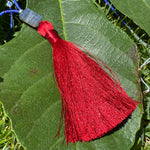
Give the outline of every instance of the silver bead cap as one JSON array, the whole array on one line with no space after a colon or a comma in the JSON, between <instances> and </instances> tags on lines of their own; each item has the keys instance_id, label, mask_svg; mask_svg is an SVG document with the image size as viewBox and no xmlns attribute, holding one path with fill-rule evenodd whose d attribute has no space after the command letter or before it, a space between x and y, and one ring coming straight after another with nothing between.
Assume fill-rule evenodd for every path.
<instances>
[{"instance_id":1,"label":"silver bead cap","mask_svg":"<svg viewBox=\"0 0 150 150\"><path fill-rule=\"evenodd\" d=\"M42 20L42 17L40 15L28 8L26 8L26 9L22 11L19 15L20 20L21 20L27 24L28 24L33 27L35 28L39 26L39 24Z\"/></svg>"}]
</instances>

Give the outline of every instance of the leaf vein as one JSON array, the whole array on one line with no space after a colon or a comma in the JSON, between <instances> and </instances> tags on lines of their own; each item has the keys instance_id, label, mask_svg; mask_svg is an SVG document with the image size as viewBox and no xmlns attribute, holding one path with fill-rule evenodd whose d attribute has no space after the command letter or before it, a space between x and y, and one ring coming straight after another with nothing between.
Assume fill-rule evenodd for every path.
<instances>
[{"instance_id":1,"label":"leaf vein","mask_svg":"<svg viewBox=\"0 0 150 150\"><path fill-rule=\"evenodd\" d=\"M50 111L49 110L53 108L53 106L58 104L62 101L58 100L55 102L46 109L36 120L35 119L32 127L31 127L27 135L26 134L26 138L28 138L30 136L31 132L33 129L36 123L44 116L46 115L44 114L48 114L46 113Z\"/></svg>"}]
</instances>

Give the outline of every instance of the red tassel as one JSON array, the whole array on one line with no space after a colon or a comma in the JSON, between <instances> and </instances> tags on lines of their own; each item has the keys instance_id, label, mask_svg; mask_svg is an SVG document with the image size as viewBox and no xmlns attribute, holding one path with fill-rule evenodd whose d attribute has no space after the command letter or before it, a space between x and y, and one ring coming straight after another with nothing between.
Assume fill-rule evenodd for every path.
<instances>
[{"instance_id":1,"label":"red tassel","mask_svg":"<svg viewBox=\"0 0 150 150\"><path fill-rule=\"evenodd\" d=\"M65 132L66 142L87 141L98 138L102 136L113 129L125 119L135 110L138 103L131 99L127 94L121 87L119 83L109 75L105 71L100 64L96 63L96 61L83 52L74 44L70 42L64 40L60 38L53 28L52 24L46 21L42 21L38 28L38 32L50 42L53 48L53 58L55 75L59 90L61 94L62 100L62 116L64 111L65 125ZM65 108L63 108L63 103Z\"/></svg>"}]
</instances>

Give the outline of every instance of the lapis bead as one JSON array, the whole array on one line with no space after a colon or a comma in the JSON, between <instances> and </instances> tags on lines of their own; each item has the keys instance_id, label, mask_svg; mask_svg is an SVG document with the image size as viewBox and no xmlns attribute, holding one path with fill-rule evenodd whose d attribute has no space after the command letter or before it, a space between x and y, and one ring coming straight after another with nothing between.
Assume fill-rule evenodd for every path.
<instances>
[{"instance_id":1,"label":"lapis bead","mask_svg":"<svg viewBox=\"0 0 150 150\"><path fill-rule=\"evenodd\" d=\"M38 27L39 23L42 21L42 17L40 15L28 8L26 8L26 9L22 11L19 15L20 20L21 20L27 24L28 24L33 27L35 28Z\"/></svg>"}]
</instances>

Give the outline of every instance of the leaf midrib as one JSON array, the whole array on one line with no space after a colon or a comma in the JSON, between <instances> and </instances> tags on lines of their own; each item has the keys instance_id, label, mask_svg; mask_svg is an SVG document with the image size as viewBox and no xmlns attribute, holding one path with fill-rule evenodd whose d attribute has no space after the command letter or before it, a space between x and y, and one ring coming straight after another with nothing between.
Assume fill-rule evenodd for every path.
<instances>
[{"instance_id":1,"label":"leaf midrib","mask_svg":"<svg viewBox=\"0 0 150 150\"><path fill-rule=\"evenodd\" d=\"M144 1L146 0L142 0L146 6L150 9L150 6Z\"/></svg>"},{"instance_id":2,"label":"leaf midrib","mask_svg":"<svg viewBox=\"0 0 150 150\"><path fill-rule=\"evenodd\" d=\"M62 22L63 31L65 40L67 40L66 31L65 27L65 23L63 14L62 5L62 0L58 0L60 9L60 13Z\"/></svg>"}]
</instances>

